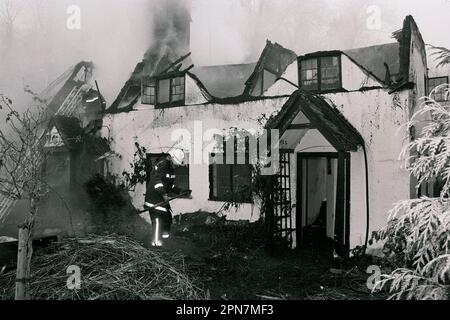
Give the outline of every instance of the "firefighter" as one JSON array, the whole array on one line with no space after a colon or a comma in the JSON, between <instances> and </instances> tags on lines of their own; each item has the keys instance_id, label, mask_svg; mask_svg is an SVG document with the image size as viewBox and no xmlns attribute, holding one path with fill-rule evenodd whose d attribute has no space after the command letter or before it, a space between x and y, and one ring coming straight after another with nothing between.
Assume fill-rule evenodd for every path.
<instances>
[{"instance_id":1,"label":"firefighter","mask_svg":"<svg viewBox=\"0 0 450 320\"><path fill-rule=\"evenodd\" d=\"M160 158L153 165L147 185L144 208L149 210L149 212L152 224L152 246L162 246L162 240L169 238L172 221L172 211L169 202L170 197L182 193L180 189L174 185L175 176L174 171L175 167L182 165L184 158L184 152L178 149L170 150L168 155ZM184 191L190 195L190 190Z\"/></svg>"}]
</instances>

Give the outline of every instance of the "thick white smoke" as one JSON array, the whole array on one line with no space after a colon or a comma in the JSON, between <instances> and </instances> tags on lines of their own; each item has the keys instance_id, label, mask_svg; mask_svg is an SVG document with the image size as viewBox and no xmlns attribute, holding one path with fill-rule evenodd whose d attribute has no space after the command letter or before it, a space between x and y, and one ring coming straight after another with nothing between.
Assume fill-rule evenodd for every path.
<instances>
[{"instance_id":1,"label":"thick white smoke","mask_svg":"<svg viewBox=\"0 0 450 320\"><path fill-rule=\"evenodd\" d=\"M449 29L450 0L423 1L419 0L375 0L371 1L347 0L170 0L171 3L179 3L192 7L190 46L195 65L204 65L249 62L256 60L267 39L278 42L300 54L308 51L351 48L393 41L389 38L391 32L401 27L403 19L407 14L413 14L427 43L450 47L450 40L444 31ZM28 83L37 93L71 66L81 60L93 61L96 66L96 77L109 105L113 101L136 64L155 41L153 37L153 22L156 14L161 19L161 7L167 4L168 0L0 0L0 12L4 13L6 8L13 19L9 26L4 14L0 14L0 92L8 94L20 105L24 98L22 87ZM80 8L80 29L71 30L66 26L71 15L66 11L72 6ZM379 15L381 25L370 28L367 24L373 14Z\"/></svg>"},{"instance_id":2,"label":"thick white smoke","mask_svg":"<svg viewBox=\"0 0 450 320\"><path fill-rule=\"evenodd\" d=\"M22 88L24 84L29 84L36 92L40 92L51 82L71 66L82 60L93 61L96 67L96 77L99 81L103 93L110 103L137 62L151 43L152 13L152 2L147 0L12 0L12 6L18 13L9 35L1 32L0 51L0 91L13 97L19 104L24 101ZM70 8L79 8L80 28L71 29L71 20L74 16ZM0 11L2 5L9 0L0 0ZM2 22L2 31L6 30Z\"/></svg>"}]
</instances>

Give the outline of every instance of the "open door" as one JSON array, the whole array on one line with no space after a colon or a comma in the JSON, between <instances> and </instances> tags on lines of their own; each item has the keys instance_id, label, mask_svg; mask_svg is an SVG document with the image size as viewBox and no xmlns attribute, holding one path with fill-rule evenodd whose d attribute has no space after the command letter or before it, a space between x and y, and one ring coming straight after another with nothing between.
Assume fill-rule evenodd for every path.
<instances>
[{"instance_id":1,"label":"open door","mask_svg":"<svg viewBox=\"0 0 450 320\"><path fill-rule=\"evenodd\" d=\"M346 256L348 251L349 201L348 191L349 175L349 156L345 153L299 153L297 160L297 210L296 215L297 243L298 247L310 247L330 253L334 252L341 256Z\"/></svg>"}]
</instances>

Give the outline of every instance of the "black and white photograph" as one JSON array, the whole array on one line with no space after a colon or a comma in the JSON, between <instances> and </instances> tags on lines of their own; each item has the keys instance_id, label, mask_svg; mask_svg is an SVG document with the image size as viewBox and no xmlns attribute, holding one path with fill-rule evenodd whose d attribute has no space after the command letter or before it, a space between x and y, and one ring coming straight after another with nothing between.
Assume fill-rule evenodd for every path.
<instances>
[{"instance_id":1,"label":"black and white photograph","mask_svg":"<svg viewBox=\"0 0 450 320\"><path fill-rule=\"evenodd\" d=\"M264 317L281 318L282 307L294 302L321 301L450 300L450 0L0 0L0 303L13 300L112 301L167 301L167 316L203 318Z\"/></svg>"}]
</instances>

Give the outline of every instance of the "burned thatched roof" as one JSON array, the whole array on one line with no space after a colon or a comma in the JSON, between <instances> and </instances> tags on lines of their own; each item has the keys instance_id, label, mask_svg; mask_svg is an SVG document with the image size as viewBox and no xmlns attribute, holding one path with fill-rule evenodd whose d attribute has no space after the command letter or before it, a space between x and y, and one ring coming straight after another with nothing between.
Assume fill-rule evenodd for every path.
<instances>
[{"instance_id":1,"label":"burned thatched roof","mask_svg":"<svg viewBox=\"0 0 450 320\"><path fill-rule=\"evenodd\" d=\"M99 156L111 151L108 141L104 138L98 137L85 131L90 128L83 129L79 120L73 117L55 116L50 123L50 127L55 126L64 143L64 146L70 150L80 150L82 147L89 153Z\"/></svg>"},{"instance_id":2,"label":"burned thatched roof","mask_svg":"<svg viewBox=\"0 0 450 320\"><path fill-rule=\"evenodd\" d=\"M48 104L46 111L50 118L56 113L64 102L75 88L80 86L86 83L85 78L84 79L86 73L91 73L93 68L93 63L91 62L81 61L72 68L70 75L66 80L63 85L58 91L51 99L51 100ZM83 75L80 74L83 73Z\"/></svg>"},{"instance_id":3,"label":"burned thatched roof","mask_svg":"<svg viewBox=\"0 0 450 320\"><path fill-rule=\"evenodd\" d=\"M320 51L306 54L298 58L300 59L309 58L332 55L337 55L341 54L346 56L354 63L377 80L380 84L389 85L394 82L399 78L400 62L400 45L397 43L392 43L390 44L386 44L359 48L341 51L342 50Z\"/></svg>"},{"instance_id":4,"label":"burned thatched roof","mask_svg":"<svg viewBox=\"0 0 450 320\"><path fill-rule=\"evenodd\" d=\"M211 95L217 98L222 98L233 97L241 95L244 93L246 82L254 70L256 63L249 63L245 64L220 65L212 66L194 67L190 72L197 76Z\"/></svg>"},{"instance_id":5,"label":"burned thatched roof","mask_svg":"<svg viewBox=\"0 0 450 320\"><path fill-rule=\"evenodd\" d=\"M141 79L142 75L145 65L144 61L137 64L129 79L127 81L119 93L116 99L106 112L129 111L132 106L136 102L139 97L141 88Z\"/></svg>"},{"instance_id":6,"label":"burned thatched roof","mask_svg":"<svg viewBox=\"0 0 450 320\"><path fill-rule=\"evenodd\" d=\"M385 44L343 51L343 53L360 66L369 71L380 81L385 84L389 85L386 80L387 72L386 66L388 68L390 75L390 80L395 81L398 76L400 68L400 47L399 43L392 43L388 44Z\"/></svg>"},{"instance_id":7,"label":"burned thatched roof","mask_svg":"<svg viewBox=\"0 0 450 320\"><path fill-rule=\"evenodd\" d=\"M339 54L343 54L385 86L390 86L394 91L403 88L410 88L410 80L411 50L412 38L415 38L420 49L424 65L426 65L426 59L425 44L415 21L412 16L407 16L403 23L403 28L393 33L393 36L398 42L346 50L322 51L307 54L302 57L311 57L324 55L332 53Z\"/></svg>"},{"instance_id":8,"label":"burned thatched roof","mask_svg":"<svg viewBox=\"0 0 450 320\"><path fill-rule=\"evenodd\" d=\"M246 82L246 86L244 94L250 94L258 83L258 79L263 76L264 70L267 70L274 74L277 78L281 77L286 70L288 66L294 62L297 58L297 54L291 50L285 48L277 43L273 43L267 40L266 45L262 52L253 72L250 76Z\"/></svg>"},{"instance_id":9,"label":"burned thatched roof","mask_svg":"<svg viewBox=\"0 0 450 320\"><path fill-rule=\"evenodd\" d=\"M199 87L206 100L212 103L238 103L244 101L253 100L259 98L249 95L264 70L269 70L277 76L281 76L289 65L295 60L296 55L293 51L283 48L281 45L267 41L266 45L258 61L254 63L233 64L227 65L203 66L190 68L192 65L189 55L184 56L182 60L176 64L172 63L173 57L169 59L167 55L159 56L146 54L145 59L137 65L130 78L125 84L115 101L106 112L110 113L129 112L138 101L141 93L141 82L144 77L159 77L164 76L164 73L174 72L179 76L182 74L188 74Z\"/></svg>"}]
</instances>

